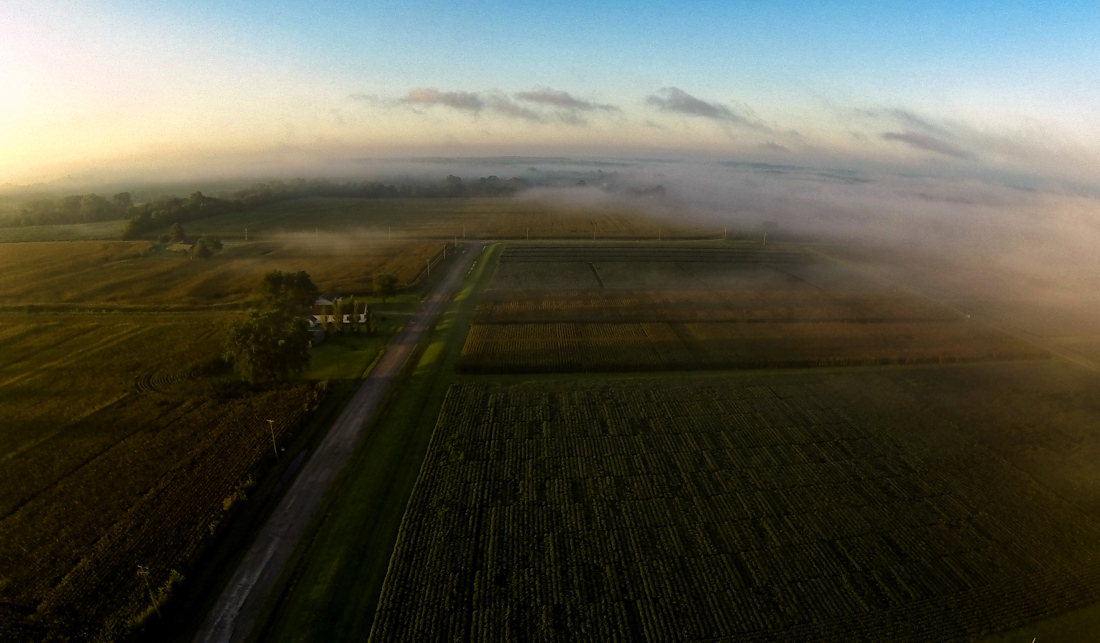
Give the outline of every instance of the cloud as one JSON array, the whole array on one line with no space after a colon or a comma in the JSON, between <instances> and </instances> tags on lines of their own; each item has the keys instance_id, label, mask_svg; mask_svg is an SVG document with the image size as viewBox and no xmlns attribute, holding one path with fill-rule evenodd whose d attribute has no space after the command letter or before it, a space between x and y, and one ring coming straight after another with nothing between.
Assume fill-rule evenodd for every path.
<instances>
[{"instance_id":1,"label":"cloud","mask_svg":"<svg viewBox=\"0 0 1100 643\"><path fill-rule=\"evenodd\" d=\"M777 143L773 141L769 141L764 143L759 146L761 150L772 152L781 152L785 153L791 151L787 147Z\"/></svg>"},{"instance_id":2,"label":"cloud","mask_svg":"<svg viewBox=\"0 0 1100 643\"><path fill-rule=\"evenodd\" d=\"M535 123L540 123L544 121L544 117L539 113L520 105L503 95L491 95L487 100L487 104L490 109L496 113L512 118L524 120Z\"/></svg>"},{"instance_id":3,"label":"cloud","mask_svg":"<svg viewBox=\"0 0 1100 643\"><path fill-rule=\"evenodd\" d=\"M486 104L478 94L470 92L441 92L433 88L421 88L412 90L403 98L399 102L409 105L418 106L429 106L442 105L458 110L476 113L481 111Z\"/></svg>"},{"instance_id":4,"label":"cloud","mask_svg":"<svg viewBox=\"0 0 1100 643\"><path fill-rule=\"evenodd\" d=\"M566 110L587 111L621 111L617 106L597 103L580 99L564 91L547 88L540 88L532 91L518 93L514 96L519 100L536 103L542 105Z\"/></svg>"},{"instance_id":5,"label":"cloud","mask_svg":"<svg viewBox=\"0 0 1100 643\"><path fill-rule=\"evenodd\" d=\"M882 140L901 142L915 149L933 152L955 158L964 159L970 159L973 155L965 150L953 144L931 135L912 131L903 132L886 132L881 135Z\"/></svg>"},{"instance_id":6,"label":"cloud","mask_svg":"<svg viewBox=\"0 0 1100 643\"><path fill-rule=\"evenodd\" d=\"M771 131L747 106L739 106L736 111L720 103L714 102L708 102L693 96L676 87L668 87L660 89L658 94L647 97L646 103L666 112L671 112L700 117L732 124L758 130Z\"/></svg>"},{"instance_id":7,"label":"cloud","mask_svg":"<svg viewBox=\"0 0 1100 643\"><path fill-rule=\"evenodd\" d=\"M556 122L572 126L585 126L589 123L580 114L598 112L619 112L619 107L580 99L564 91L545 88L514 94L515 100L507 94L496 90L483 92L461 91L444 92L434 88L419 88L411 90L405 97L395 100L382 100L372 95L360 94L350 95L353 99L384 107L429 107L442 106L476 115L491 114L536 124ZM522 104L518 101L534 104L534 108Z\"/></svg>"}]
</instances>

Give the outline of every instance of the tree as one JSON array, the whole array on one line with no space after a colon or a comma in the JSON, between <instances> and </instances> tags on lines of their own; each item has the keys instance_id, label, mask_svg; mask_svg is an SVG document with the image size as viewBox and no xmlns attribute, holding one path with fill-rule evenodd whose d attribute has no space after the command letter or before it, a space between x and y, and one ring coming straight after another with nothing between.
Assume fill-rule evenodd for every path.
<instances>
[{"instance_id":1,"label":"tree","mask_svg":"<svg viewBox=\"0 0 1100 643\"><path fill-rule=\"evenodd\" d=\"M95 194L86 194L81 196L80 207L80 217L82 221L90 222L101 221L108 219L111 213L111 207L109 202L104 198Z\"/></svg>"},{"instance_id":2,"label":"tree","mask_svg":"<svg viewBox=\"0 0 1100 643\"><path fill-rule=\"evenodd\" d=\"M222 242L218 238L209 237L204 233L196 242L192 250L192 255L201 258L211 258L215 252L221 250L223 246Z\"/></svg>"},{"instance_id":3,"label":"tree","mask_svg":"<svg viewBox=\"0 0 1100 643\"><path fill-rule=\"evenodd\" d=\"M285 380L292 373L300 371L309 365L310 334L305 319L289 315L278 309L259 310L252 309L241 319L230 324L226 331L223 358L233 364L234 368L242 378L251 383Z\"/></svg>"},{"instance_id":4,"label":"tree","mask_svg":"<svg viewBox=\"0 0 1100 643\"><path fill-rule=\"evenodd\" d=\"M129 221L123 231L122 237L125 241L139 238L141 234L154 225L150 213L146 211L140 213ZM165 235L164 241L170 241L170 235Z\"/></svg>"},{"instance_id":5,"label":"tree","mask_svg":"<svg viewBox=\"0 0 1100 643\"><path fill-rule=\"evenodd\" d=\"M265 307L280 309L289 314L302 315L308 314L319 294L319 289L313 283L308 273L301 271L294 273L284 272L275 270L268 273L262 278L259 289Z\"/></svg>"},{"instance_id":6,"label":"tree","mask_svg":"<svg viewBox=\"0 0 1100 643\"><path fill-rule=\"evenodd\" d=\"M341 332L344 330L343 323L343 316L345 312L345 306L343 300L339 299L332 303L333 329L337 332Z\"/></svg>"},{"instance_id":7,"label":"tree","mask_svg":"<svg viewBox=\"0 0 1100 643\"><path fill-rule=\"evenodd\" d=\"M192 249L192 257L209 258L213 256L214 251L210 243L207 238L204 236L198 239Z\"/></svg>"},{"instance_id":8,"label":"tree","mask_svg":"<svg viewBox=\"0 0 1100 643\"><path fill-rule=\"evenodd\" d=\"M376 296L381 297L384 304L387 297L394 295L398 281L396 276L390 273L379 273L374 275L373 280L373 289Z\"/></svg>"},{"instance_id":9,"label":"tree","mask_svg":"<svg viewBox=\"0 0 1100 643\"><path fill-rule=\"evenodd\" d=\"M350 297L345 300L344 304L349 314L349 330L353 333L357 333L359 330L359 320L358 310L361 306L354 297Z\"/></svg>"},{"instance_id":10,"label":"tree","mask_svg":"<svg viewBox=\"0 0 1100 643\"><path fill-rule=\"evenodd\" d=\"M132 197L130 192L121 192L113 195L112 199L115 207L122 211L128 210L128 209L133 207Z\"/></svg>"},{"instance_id":11,"label":"tree","mask_svg":"<svg viewBox=\"0 0 1100 643\"><path fill-rule=\"evenodd\" d=\"M177 243L184 240L184 231L182 227L179 223L175 223L170 227L169 232L170 241L173 243Z\"/></svg>"},{"instance_id":12,"label":"tree","mask_svg":"<svg viewBox=\"0 0 1100 643\"><path fill-rule=\"evenodd\" d=\"M370 307L368 303L364 303L363 309L364 321L362 328L364 329L367 334L372 335L375 333L375 320L370 310Z\"/></svg>"}]
</instances>

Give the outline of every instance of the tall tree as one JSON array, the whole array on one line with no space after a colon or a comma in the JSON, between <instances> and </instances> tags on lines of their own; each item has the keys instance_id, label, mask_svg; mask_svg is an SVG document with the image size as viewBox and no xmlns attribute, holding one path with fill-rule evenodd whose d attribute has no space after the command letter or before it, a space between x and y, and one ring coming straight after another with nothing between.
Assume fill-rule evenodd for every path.
<instances>
[{"instance_id":1,"label":"tall tree","mask_svg":"<svg viewBox=\"0 0 1100 643\"><path fill-rule=\"evenodd\" d=\"M281 309L290 314L301 315L308 314L317 298L319 291L308 273L301 271L294 273L278 271L271 271L262 278L259 288L265 307Z\"/></svg>"},{"instance_id":2,"label":"tall tree","mask_svg":"<svg viewBox=\"0 0 1100 643\"><path fill-rule=\"evenodd\" d=\"M343 319L343 315L346 313L343 299L338 299L332 302L333 327L336 332L341 332L344 330Z\"/></svg>"},{"instance_id":3,"label":"tall tree","mask_svg":"<svg viewBox=\"0 0 1100 643\"><path fill-rule=\"evenodd\" d=\"M396 276L390 273L379 273L374 275L372 282L375 296L382 298L384 304L387 297L394 295L398 281Z\"/></svg>"},{"instance_id":4,"label":"tall tree","mask_svg":"<svg viewBox=\"0 0 1100 643\"><path fill-rule=\"evenodd\" d=\"M261 311L249 310L244 318L230 324L226 332L223 356L246 381L253 383L284 380L292 373L302 371L310 362L309 346L311 337L305 319L288 315L283 311L270 309Z\"/></svg>"},{"instance_id":5,"label":"tall tree","mask_svg":"<svg viewBox=\"0 0 1100 643\"><path fill-rule=\"evenodd\" d=\"M177 243L183 241L185 236L184 231L182 227L179 223L174 223L169 230L169 237L171 243Z\"/></svg>"},{"instance_id":6,"label":"tall tree","mask_svg":"<svg viewBox=\"0 0 1100 643\"><path fill-rule=\"evenodd\" d=\"M353 333L358 333L359 329L359 309L361 308L361 304L353 297L348 297L344 302L349 314L349 330Z\"/></svg>"}]
</instances>

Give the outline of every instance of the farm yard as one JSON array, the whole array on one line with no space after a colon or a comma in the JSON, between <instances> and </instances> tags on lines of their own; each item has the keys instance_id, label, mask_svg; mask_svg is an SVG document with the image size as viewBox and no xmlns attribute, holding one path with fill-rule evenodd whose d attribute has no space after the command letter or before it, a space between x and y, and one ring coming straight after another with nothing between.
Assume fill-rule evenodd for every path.
<instances>
[{"instance_id":1,"label":"farm yard","mask_svg":"<svg viewBox=\"0 0 1100 643\"><path fill-rule=\"evenodd\" d=\"M944 640L979 636L1097 599L1100 523L929 413L890 378L878 372L848 372L819 376L802 374L668 380L458 384L451 388L397 544L370 640L641 640Z\"/></svg>"}]
</instances>

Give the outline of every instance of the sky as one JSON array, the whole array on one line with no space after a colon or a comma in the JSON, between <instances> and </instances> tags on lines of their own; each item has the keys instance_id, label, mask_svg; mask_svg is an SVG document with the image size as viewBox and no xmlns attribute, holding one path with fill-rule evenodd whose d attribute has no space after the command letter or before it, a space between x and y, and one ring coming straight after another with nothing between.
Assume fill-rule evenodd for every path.
<instances>
[{"instance_id":1,"label":"sky","mask_svg":"<svg viewBox=\"0 0 1100 643\"><path fill-rule=\"evenodd\" d=\"M6 0L0 4L0 185L50 181L67 176L202 174L239 166L294 172L319 159L563 154L610 157L688 157L891 168L896 171L1023 176L1096 185L1100 160L1100 4L1094 2L670 2L597 0L589 2L300 1Z\"/></svg>"}]
</instances>

